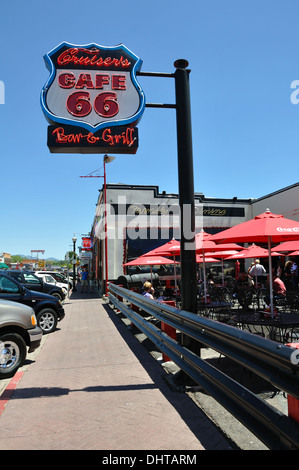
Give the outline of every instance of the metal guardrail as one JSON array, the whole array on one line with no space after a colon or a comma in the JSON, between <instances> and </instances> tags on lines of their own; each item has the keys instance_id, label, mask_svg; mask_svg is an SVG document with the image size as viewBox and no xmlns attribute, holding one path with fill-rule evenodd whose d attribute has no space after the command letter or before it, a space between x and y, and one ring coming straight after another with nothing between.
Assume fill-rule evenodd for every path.
<instances>
[{"instance_id":1,"label":"metal guardrail","mask_svg":"<svg viewBox=\"0 0 299 470\"><path fill-rule=\"evenodd\" d=\"M299 426L297 422L286 416L278 410L234 380L202 359L196 354L180 344L131 308L129 304L133 305L190 337L228 357L267 380L278 389L284 391L299 400L299 365L292 363L293 348L252 334L235 327L213 321L195 314L175 308L158 301L149 299L141 295L111 283L109 283L109 301L127 317L164 353L179 367L234 416L270 449L275 450L299 450Z\"/></svg>"}]
</instances>

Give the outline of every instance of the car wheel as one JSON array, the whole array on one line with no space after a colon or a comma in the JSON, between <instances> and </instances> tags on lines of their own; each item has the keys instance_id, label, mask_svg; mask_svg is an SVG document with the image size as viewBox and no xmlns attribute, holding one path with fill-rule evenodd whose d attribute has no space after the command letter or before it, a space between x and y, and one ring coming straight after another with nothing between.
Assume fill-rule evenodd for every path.
<instances>
[{"instance_id":1,"label":"car wheel","mask_svg":"<svg viewBox=\"0 0 299 470\"><path fill-rule=\"evenodd\" d=\"M19 335L15 333L0 334L0 379L7 378L13 376L18 369L25 361L27 355L27 351L26 344L23 338Z\"/></svg>"},{"instance_id":2,"label":"car wheel","mask_svg":"<svg viewBox=\"0 0 299 470\"><path fill-rule=\"evenodd\" d=\"M56 297L59 301L63 301L63 297L57 292L55 292L51 294L52 296Z\"/></svg>"},{"instance_id":3,"label":"car wheel","mask_svg":"<svg viewBox=\"0 0 299 470\"><path fill-rule=\"evenodd\" d=\"M42 329L44 334L47 334L52 332L56 329L57 323L57 315L55 311L49 308L43 308L37 315L37 319L39 327Z\"/></svg>"}]
</instances>

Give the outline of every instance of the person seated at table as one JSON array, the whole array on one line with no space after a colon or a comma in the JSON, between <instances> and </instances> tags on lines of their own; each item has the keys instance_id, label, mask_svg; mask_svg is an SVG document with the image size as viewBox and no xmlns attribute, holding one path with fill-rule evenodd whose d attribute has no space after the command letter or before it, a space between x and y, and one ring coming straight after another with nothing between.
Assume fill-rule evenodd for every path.
<instances>
[{"instance_id":1,"label":"person seated at table","mask_svg":"<svg viewBox=\"0 0 299 470\"><path fill-rule=\"evenodd\" d=\"M297 264L295 260L294 259L291 268L291 285L293 290L297 290L298 286L298 268Z\"/></svg>"},{"instance_id":2,"label":"person seated at table","mask_svg":"<svg viewBox=\"0 0 299 470\"><path fill-rule=\"evenodd\" d=\"M285 298L286 296L286 288L284 283L274 272L273 275L273 288L275 295L280 296L278 297Z\"/></svg>"},{"instance_id":3,"label":"person seated at table","mask_svg":"<svg viewBox=\"0 0 299 470\"><path fill-rule=\"evenodd\" d=\"M286 287L283 281L277 276L277 272L275 272L275 269L272 269L272 275L273 295L273 301L274 305L276 304L277 300L286 298ZM268 306L270 303L270 296L269 292L265 298L265 302L266 302ZM269 284L269 278L268 280L268 286Z\"/></svg>"},{"instance_id":4,"label":"person seated at table","mask_svg":"<svg viewBox=\"0 0 299 470\"><path fill-rule=\"evenodd\" d=\"M284 276L283 280L287 290L291 290L292 288L292 269L293 261L289 260L285 263L284 270Z\"/></svg>"},{"instance_id":5,"label":"person seated at table","mask_svg":"<svg viewBox=\"0 0 299 470\"><path fill-rule=\"evenodd\" d=\"M147 297L151 299L154 299L153 295L154 293L154 289L149 281L146 281L143 286L144 291L143 294L146 298Z\"/></svg>"},{"instance_id":6,"label":"person seated at table","mask_svg":"<svg viewBox=\"0 0 299 470\"><path fill-rule=\"evenodd\" d=\"M249 306L252 302L253 290L253 286L249 284L248 279L246 273L240 273L238 279L236 279L233 291L233 297L236 298L243 309L248 309Z\"/></svg>"}]
</instances>

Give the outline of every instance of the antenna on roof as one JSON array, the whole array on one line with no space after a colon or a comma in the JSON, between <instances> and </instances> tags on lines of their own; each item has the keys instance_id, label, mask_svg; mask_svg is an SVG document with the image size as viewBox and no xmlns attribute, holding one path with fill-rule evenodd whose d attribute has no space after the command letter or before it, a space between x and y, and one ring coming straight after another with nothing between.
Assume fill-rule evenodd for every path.
<instances>
[{"instance_id":1,"label":"antenna on roof","mask_svg":"<svg viewBox=\"0 0 299 470\"><path fill-rule=\"evenodd\" d=\"M80 178L96 178L105 177L102 175L96 175L92 174L95 173L102 169L103 168L98 168L100 169L95 170L87 175L85 176L80 176Z\"/></svg>"}]
</instances>

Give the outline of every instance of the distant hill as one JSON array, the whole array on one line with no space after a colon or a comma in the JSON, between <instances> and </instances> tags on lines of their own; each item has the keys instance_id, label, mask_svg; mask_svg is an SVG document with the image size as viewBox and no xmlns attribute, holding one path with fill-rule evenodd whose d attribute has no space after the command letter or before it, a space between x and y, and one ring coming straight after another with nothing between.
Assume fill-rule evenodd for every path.
<instances>
[{"instance_id":1,"label":"distant hill","mask_svg":"<svg viewBox=\"0 0 299 470\"><path fill-rule=\"evenodd\" d=\"M26 259L31 259L31 255L16 254L15 256L19 256ZM52 257L44 259L47 261L60 261L59 259Z\"/></svg>"}]
</instances>

